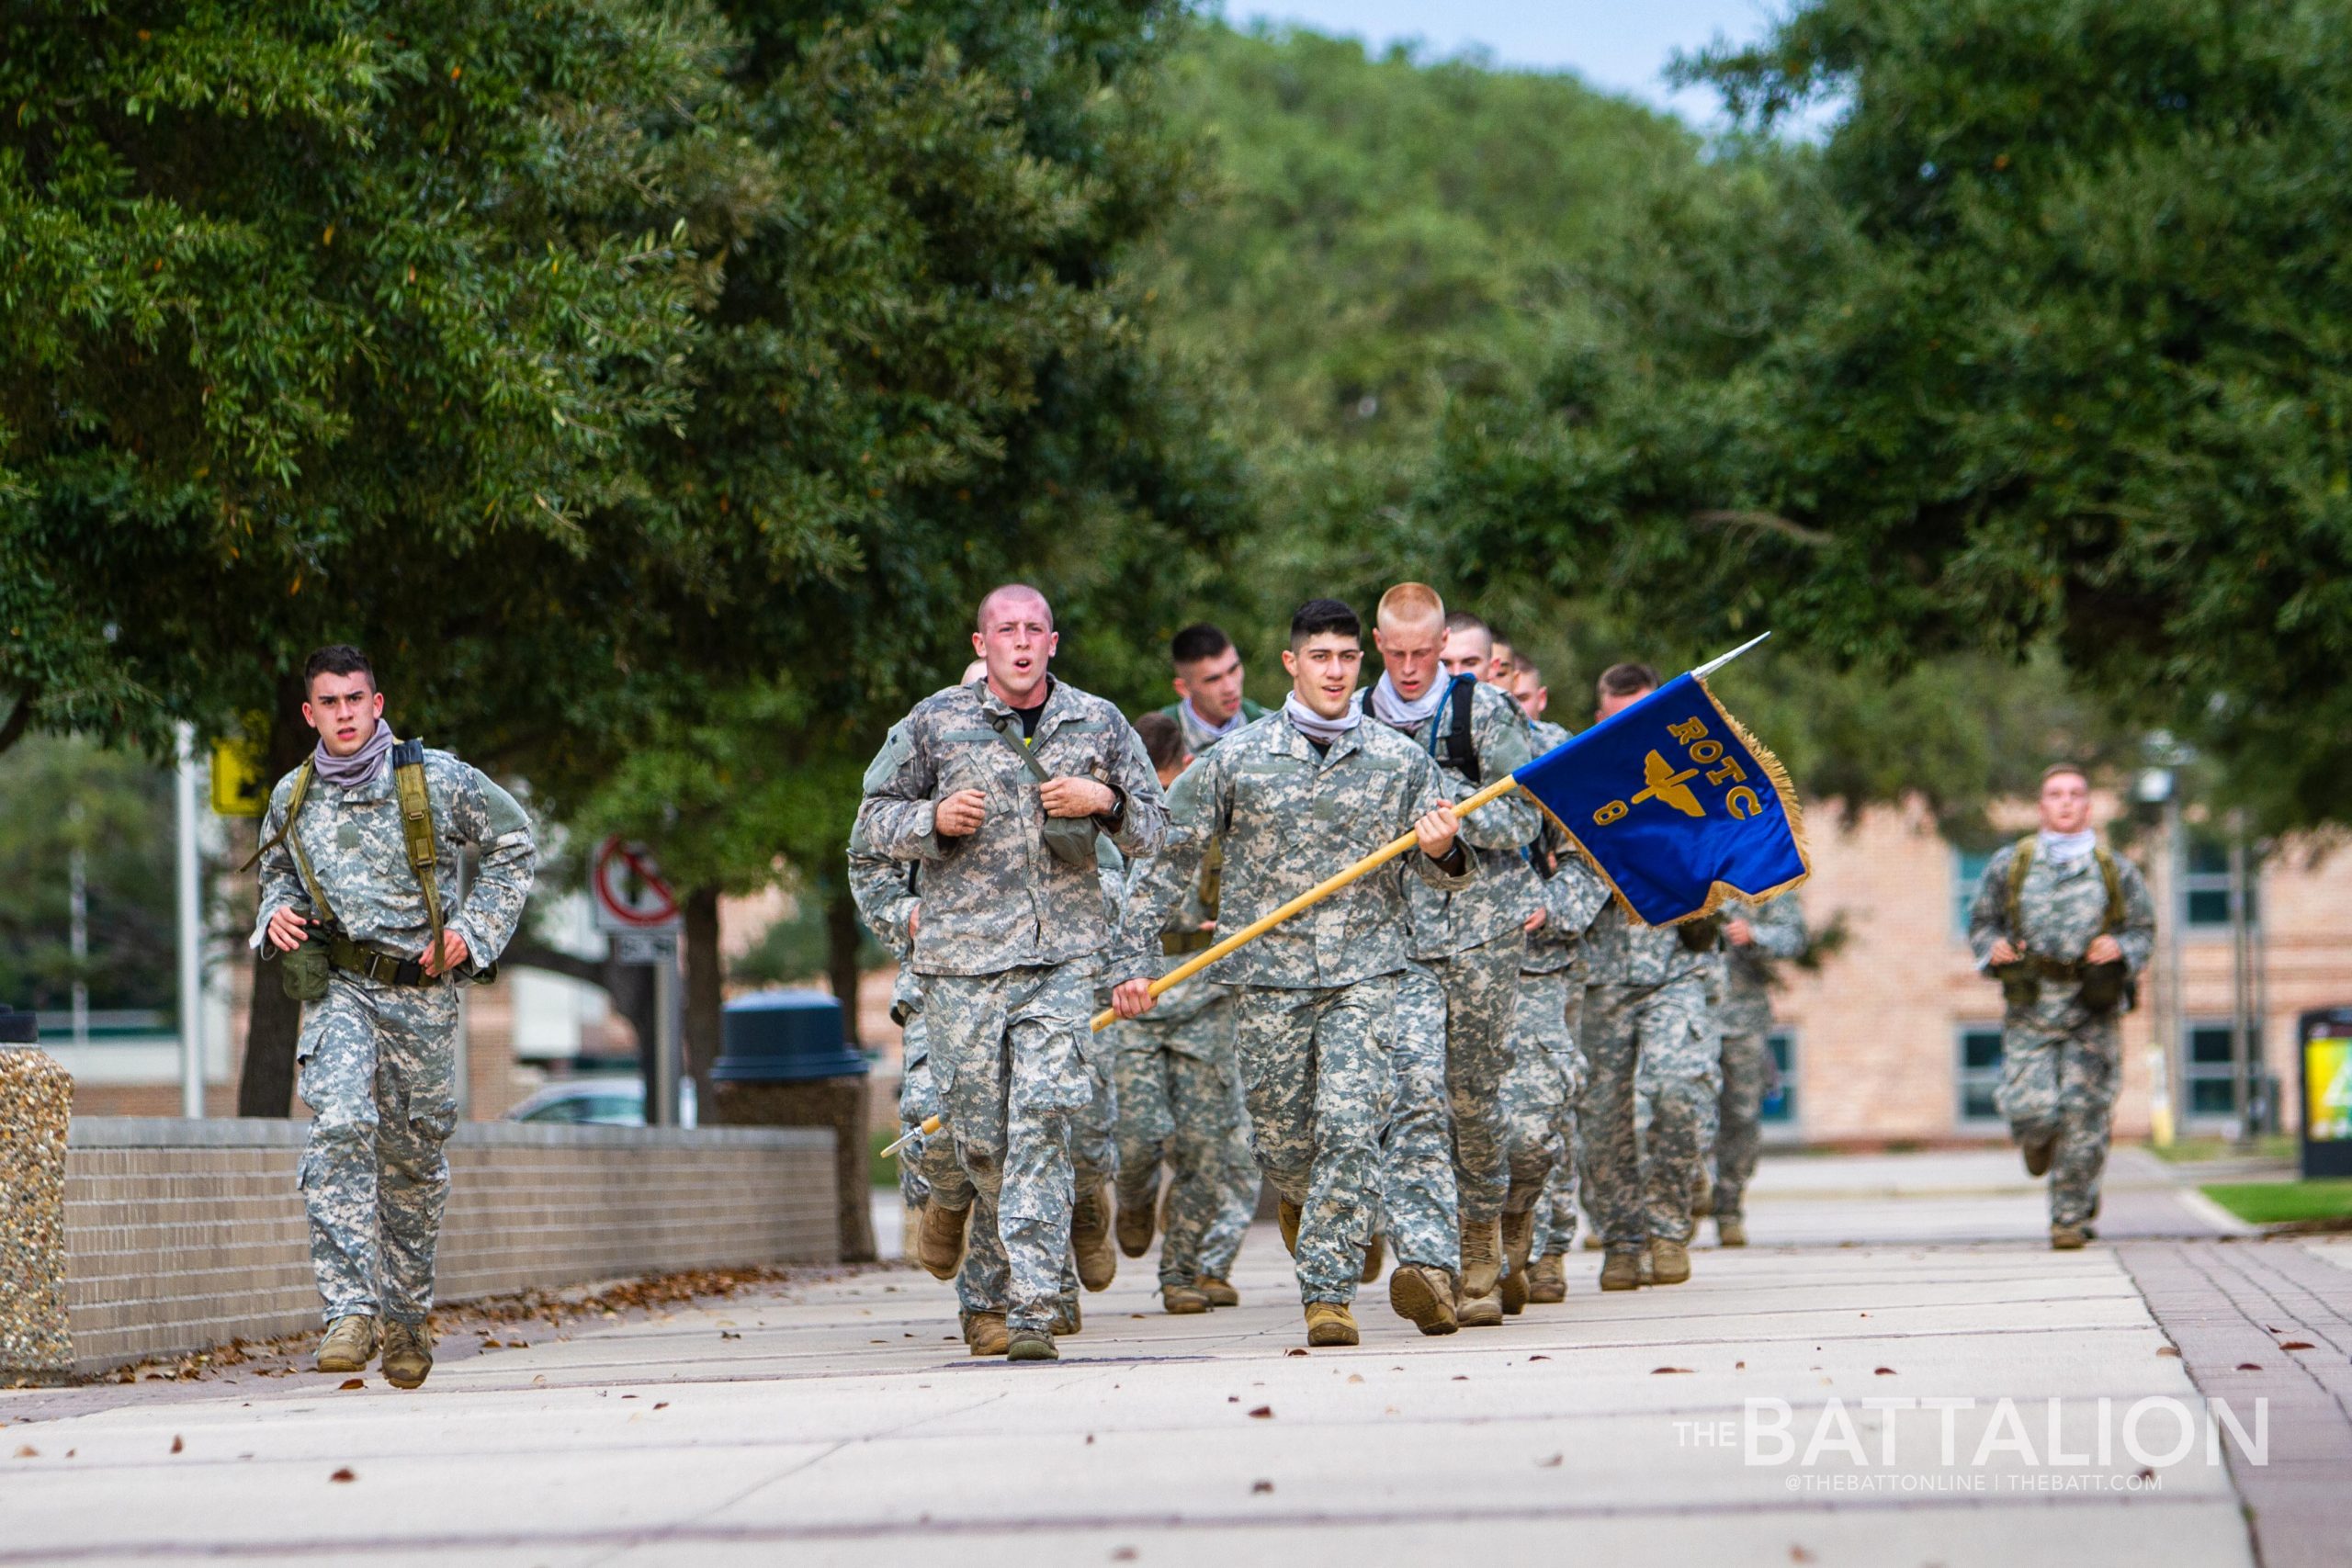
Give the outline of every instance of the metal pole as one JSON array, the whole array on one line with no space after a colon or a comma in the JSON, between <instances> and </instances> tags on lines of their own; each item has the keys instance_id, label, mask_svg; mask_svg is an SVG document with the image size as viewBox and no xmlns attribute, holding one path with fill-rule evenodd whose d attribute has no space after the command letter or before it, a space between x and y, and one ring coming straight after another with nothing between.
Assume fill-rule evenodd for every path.
<instances>
[{"instance_id":1,"label":"metal pole","mask_svg":"<svg viewBox=\"0 0 2352 1568\"><path fill-rule=\"evenodd\" d=\"M72 1021L74 1043L79 1048L89 1043L89 994L86 980L86 966L89 954L87 857L83 828L86 814L84 803L78 799L70 804L67 815L74 837L69 857L69 948L75 973L72 989Z\"/></svg>"},{"instance_id":2,"label":"metal pole","mask_svg":"<svg viewBox=\"0 0 2352 1568\"><path fill-rule=\"evenodd\" d=\"M2188 1023L2186 1019L2183 966L2183 945L2187 907L2185 829L2180 806L2180 776L2176 773L2175 784L2164 809L2166 847L2166 907L2162 923L2165 943L2163 987L2167 1034L2164 1043L2177 1108L2175 1119L2176 1135L2185 1132L2195 1111L2187 1068Z\"/></svg>"},{"instance_id":3,"label":"metal pole","mask_svg":"<svg viewBox=\"0 0 2352 1568\"><path fill-rule=\"evenodd\" d=\"M2229 914L2232 943L2232 1065L2237 1088L2241 1141L2251 1143L2257 1132L2249 1017L2250 1001L2250 957L2247 919L2246 858L2243 811L2233 809L2228 818Z\"/></svg>"},{"instance_id":4,"label":"metal pole","mask_svg":"<svg viewBox=\"0 0 2352 1568\"><path fill-rule=\"evenodd\" d=\"M666 944L668 951L654 965L656 987L656 1027L654 1096L648 1108L648 1124L675 1127L679 1122L679 1050L681 1035L682 987L679 974L680 952L673 938Z\"/></svg>"},{"instance_id":5,"label":"metal pole","mask_svg":"<svg viewBox=\"0 0 2352 1568\"><path fill-rule=\"evenodd\" d=\"M175 726L177 761L175 786L178 970L182 1116L195 1120L204 1117L204 1068L202 1054L202 939L198 839L198 780L193 726L183 721Z\"/></svg>"}]
</instances>

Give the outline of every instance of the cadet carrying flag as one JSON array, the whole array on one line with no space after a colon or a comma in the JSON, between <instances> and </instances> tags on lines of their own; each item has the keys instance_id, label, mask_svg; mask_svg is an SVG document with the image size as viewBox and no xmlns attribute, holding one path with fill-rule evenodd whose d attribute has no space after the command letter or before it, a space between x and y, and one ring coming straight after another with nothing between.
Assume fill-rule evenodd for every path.
<instances>
[{"instance_id":1,"label":"cadet carrying flag","mask_svg":"<svg viewBox=\"0 0 2352 1568\"><path fill-rule=\"evenodd\" d=\"M1760 637L1698 669L1455 805L1457 816L1467 816L1516 789L1525 789L1581 848L1638 919L1649 926L1701 918L1735 895L1761 900L1792 886L1810 874L1799 805L1781 764L1717 704L1703 683L1704 677L1765 639ZM1149 984L1155 997L1415 847L1409 832L1183 962ZM1116 1020L1107 1008L1091 1020L1097 1032Z\"/></svg>"},{"instance_id":2,"label":"cadet carrying flag","mask_svg":"<svg viewBox=\"0 0 2352 1568\"><path fill-rule=\"evenodd\" d=\"M1579 846L1642 922L1655 927L1701 918L1735 895L1760 901L1804 880L1810 868L1799 802L1781 763L1717 703L1702 678L1703 671L1679 676L1643 699L1514 772L1515 780Z\"/></svg>"}]
</instances>

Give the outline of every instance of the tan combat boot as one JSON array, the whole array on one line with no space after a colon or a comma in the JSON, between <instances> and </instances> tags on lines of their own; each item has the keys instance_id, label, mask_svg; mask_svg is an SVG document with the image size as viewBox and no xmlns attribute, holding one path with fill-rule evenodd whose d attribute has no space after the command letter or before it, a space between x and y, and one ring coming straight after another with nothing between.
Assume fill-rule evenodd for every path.
<instances>
[{"instance_id":1,"label":"tan combat boot","mask_svg":"<svg viewBox=\"0 0 2352 1568\"><path fill-rule=\"evenodd\" d=\"M1439 1336L1455 1333L1459 1325L1454 1308L1454 1283L1444 1271L1427 1265L1401 1264L1389 1275L1389 1298L1393 1310L1412 1323L1426 1336Z\"/></svg>"},{"instance_id":2,"label":"tan combat boot","mask_svg":"<svg viewBox=\"0 0 2352 1568\"><path fill-rule=\"evenodd\" d=\"M2025 1168L2030 1176L2039 1178L2046 1174L2052 1161L2056 1139L2054 1134L2025 1140L2021 1145Z\"/></svg>"},{"instance_id":3,"label":"tan combat boot","mask_svg":"<svg viewBox=\"0 0 2352 1568\"><path fill-rule=\"evenodd\" d=\"M934 1278L944 1281L953 1279L962 1259L967 1225L971 1208L950 1209L934 1200L924 1205L916 1240L916 1260Z\"/></svg>"},{"instance_id":4,"label":"tan combat boot","mask_svg":"<svg viewBox=\"0 0 2352 1568\"><path fill-rule=\"evenodd\" d=\"M1611 1250L1606 1253L1599 1280L1600 1289L1605 1292L1632 1291L1641 1285L1641 1254L1634 1250Z\"/></svg>"},{"instance_id":5,"label":"tan combat boot","mask_svg":"<svg viewBox=\"0 0 2352 1568\"><path fill-rule=\"evenodd\" d=\"M330 1373L351 1373L364 1371L379 1346L376 1318L364 1314L352 1314L334 1320L315 1355L316 1371Z\"/></svg>"},{"instance_id":6,"label":"tan combat boot","mask_svg":"<svg viewBox=\"0 0 2352 1568\"><path fill-rule=\"evenodd\" d=\"M1148 1201L1131 1204L1122 1201L1118 1205L1115 1225L1116 1239L1121 1251L1129 1258L1140 1258L1148 1251L1155 1231L1155 1207Z\"/></svg>"},{"instance_id":7,"label":"tan combat boot","mask_svg":"<svg viewBox=\"0 0 2352 1568\"><path fill-rule=\"evenodd\" d=\"M1603 1240L1598 1231L1589 1229L1582 1237L1581 1246L1584 1250L1594 1251L1602 1250L1604 1246Z\"/></svg>"},{"instance_id":8,"label":"tan combat boot","mask_svg":"<svg viewBox=\"0 0 2352 1568\"><path fill-rule=\"evenodd\" d=\"M1079 1192L1072 1213L1071 1244L1080 1281L1089 1291L1099 1292L1107 1288L1116 1276L1117 1254L1112 1238L1113 1203L1108 1184L1099 1180Z\"/></svg>"},{"instance_id":9,"label":"tan combat boot","mask_svg":"<svg viewBox=\"0 0 2352 1568\"><path fill-rule=\"evenodd\" d=\"M425 1381L433 1366L432 1341L427 1325L393 1321L384 1325L381 1369L388 1382L401 1389L416 1389Z\"/></svg>"},{"instance_id":10,"label":"tan combat boot","mask_svg":"<svg viewBox=\"0 0 2352 1568\"><path fill-rule=\"evenodd\" d=\"M1687 1281L1690 1276L1690 1265L1685 1243L1664 1238L1655 1238L1651 1244L1652 1277L1650 1282L1660 1286L1677 1284Z\"/></svg>"},{"instance_id":11,"label":"tan combat boot","mask_svg":"<svg viewBox=\"0 0 2352 1568\"><path fill-rule=\"evenodd\" d=\"M1320 1302L1306 1303L1305 1312L1307 1332L1307 1344L1311 1347L1331 1347L1354 1346L1360 1344L1360 1335L1350 1308L1342 1303Z\"/></svg>"},{"instance_id":12,"label":"tan combat boot","mask_svg":"<svg viewBox=\"0 0 2352 1568\"><path fill-rule=\"evenodd\" d=\"M1227 1280L1204 1276L1197 1283L1212 1308L1238 1306L1240 1299L1237 1290Z\"/></svg>"},{"instance_id":13,"label":"tan combat boot","mask_svg":"<svg viewBox=\"0 0 2352 1568\"><path fill-rule=\"evenodd\" d=\"M1645 1286L1656 1284L1653 1256L1649 1243L1645 1242L1637 1256L1637 1270L1640 1282Z\"/></svg>"},{"instance_id":14,"label":"tan combat boot","mask_svg":"<svg viewBox=\"0 0 2352 1568\"><path fill-rule=\"evenodd\" d=\"M1286 1249L1295 1257L1302 1214L1300 1206L1282 1198L1278 1202L1278 1225Z\"/></svg>"},{"instance_id":15,"label":"tan combat boot","mask_svg":"<svg viewBox=\"0 0 2352 1568\"><path fill-rule=\"evenodd\" d=\"M1463 1269L1456 1304L1456 1318L1462 1327L1499 1326L1503 1317L1503 1306L1497 1293L1500 1266L1500 1223L1494 1221L1462 1228Z\"/></svg>"},{"instance_id":16,"label":"tan combat boot","mask_svg":"<svg viewBox=\"0 0 2352 1568\"><path fill-rule=\"evenodd\" d=\"M1006 1354L1009 1361L1018 1362L1037 1361L1057 1361L1058 1352L1051 1332L1032 1328L1009 1330Z\"/></svg>"},{"instance_id":17,"label":"tan combat boot","mask_svg":"<svg viewBox=\"0 0 2352 1568\"><path fill-rule=\"evenodd\" d=\"M2073 1250L2082 1248L2089 1239L2088 1227L2052 1224L2050 1227L2050 1245L2053 1250Z\"/></svg>"},{"instance_id":18,"label":"tan combat boot","mask_svg":"<svg viewBox=\"0 0 2352 1568\"><path fill-rule=\"evenodd\" d=\"M1163 1285L1162 1293L1163 1312L1171 1315L1186 1315L1204 1314L1210 1310L1210 1300L1204 1292L1196 1285Z\"/></svg>"},{"instance_id":19,"label":"tan combat boot","mask_svg":"<svg viewBox=\"0 0 2352 1568\"><path fill-rule=\"evenodd\" d=\"M1005 1314L1001 1312L970 1312L964 1314L965 1337L973 1357L993 1357L1007 1354L1008 1334Z\"/></svg>"},{"instance_id":20,"label":"tan combat boot","mask_svg":"<svg viewBox=\"0 0 2352 1568\"><path fill-rule=\"evenodd\" d=\"M1530 1300L1530 1258L1537 1215L1532 1206L1515 1213L1507 1209L1500 1221L1502 1247L1507 1269L1497 1289L1505 1315L1519 1315Z\"/></svg>"},{"instance_id":21,"label":"tan combat boot","mask_svg":"<svg viewBox=\"0 0 2352 1568\"><path fill-rule=\"evenodd\" d=\"M1748 1243L1742 1217L1736 1214L1716 1214L1715 1221L1718 1246L1726 1248L1745 1247Z\"/></svg>"},{"instance_id":22,"label":"tan combat boot","mask_svg":"<svg viewBox=\"0 0 2352 1568\"><path fill-rule=\"evenodd\" d=\"M1374 1233L1368 1241L1360 1275L1360 1283L1372 1283L1379 1279L1385 1264L1385 1238L1378 1233Z\"/></svg>"},{"instance_id":23,"label":"tan combat boot","mask_svg":"<svg viewBox=\"0 0 2352 1568\"><path fill-rule=\"evenodd\" d=\"M1529 1278L1529 1302L1537 1304L1551 1304L1565 1302L1566 1294L1564 1258L1561 1253L1549 1253L1532 1262Z\"/></svg>"},{"instance_id":24,"label":"tan combat boot","mask_svg":"<svg viewBox=\"0 0 2352 1568\"><path fill-rule=\"evenodd\" d=\"M1082 1331L1082 1311L1079 1300L1073 1297L1057 1301L1056 1309L1050 1323L1050 1330L1056 1337L1075 1335Z\"/></svg>"}]
</instances>

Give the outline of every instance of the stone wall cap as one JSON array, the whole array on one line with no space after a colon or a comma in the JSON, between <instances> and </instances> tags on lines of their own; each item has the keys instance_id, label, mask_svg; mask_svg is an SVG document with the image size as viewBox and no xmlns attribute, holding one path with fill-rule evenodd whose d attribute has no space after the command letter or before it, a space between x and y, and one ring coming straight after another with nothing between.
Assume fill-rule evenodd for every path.
<instances>
[{"instance_id":1,"label":"stone wall cap","mask_svg":"<svg viewBox=\"0 0 2352 1568\"><path fill-rule=\"evenodd\" d=\"M834 1134L828 1128L731 1126L694 1128L629 1127L483 1122L459 1123L451 1143L458 1147L556 1147L622 1149L831 1148ZM300 1147L308 1139L308 1121L260 1118L74 1117L69 1126L68 1145L75 1149L115 1148Z\"/></svg>"}]
</instances>

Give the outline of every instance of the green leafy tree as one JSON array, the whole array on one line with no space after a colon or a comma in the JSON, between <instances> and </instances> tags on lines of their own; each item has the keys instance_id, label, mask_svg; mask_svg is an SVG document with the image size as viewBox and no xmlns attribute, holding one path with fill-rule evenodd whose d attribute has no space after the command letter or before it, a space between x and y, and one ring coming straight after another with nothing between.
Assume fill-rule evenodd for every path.
<instances>
[{"instance_id":1,"label":"green leafy tree","mask_svg":"<svg viewBox=\"0 0 2352 1568\"><path fill-rule=\"evenodd\" d=\"M644 492L636 437L683 416L696 273L646 215L677 206L670 187L713 94L720 35L702 11L598 0L491 7L429 1L398 8L328 4L16 7L0 33L0 231L11 236L0 322L0 741L37 726L159 748L173 717L226 734L249 712L277 769L304 750L296 672L304 650L326 640L360 641L382 661L406 727L491 754L597 716L588 692L613 667L594 607L534 592L619 532ZM282 1115L290 1098L293 1009L259 985L241 1110Z\"/></svg>"},{"instance_id":2,"label":"green leafy tree","mask_svg":"<svg viewBox=\"0 0 2352 1568\"><path fill-rule=\"evenodd\" d=\"M2018 0L1818 0L1752 49L1709 51L1688 63L1761 130L1796 105L1834 94L1846 107L1818 149L1756 143L1726 152L1730 183L1656 227L1657 266L1623 285L1557 356L1535 395L1463 402L1423 499L1472 563L1539 558L1560 588L1602 585L1614 603L1721 640L1766 623L1860 670L1883 672L1957 649L2016 659L2045 646L2114 714L2199 741L2274 825L2344 818L2352 730L2352 516L2345 432L2346 289L2339 259L2352 227L2352 175L2335 153L2352 111L2352 20L2340 6L2280 0L2159 0L2131 7Z\"/></svg>"},{"instance_id":3,"label":"green leafy tree","mask_svg":"<svg viewBox=\"0 0 2352 1568\"><path fill-rule=\"evenodd\" d=\"M0 754L0 884L11 891L0 903L0 1002L55 1016L68 1010L75 983L84 985L95 1010L151 1010L175 1016L177 1008L171 791L170 778L136 757L73 739L36 737ZM89 935L88 957L77 963L70 942L73 866L77 852L82 860Z\"/></svg>"}]
</instances>

